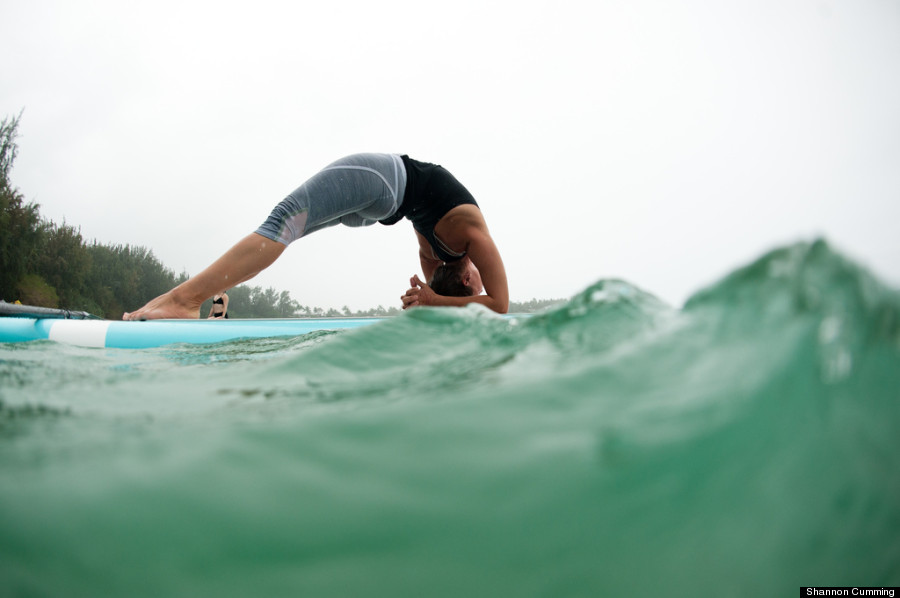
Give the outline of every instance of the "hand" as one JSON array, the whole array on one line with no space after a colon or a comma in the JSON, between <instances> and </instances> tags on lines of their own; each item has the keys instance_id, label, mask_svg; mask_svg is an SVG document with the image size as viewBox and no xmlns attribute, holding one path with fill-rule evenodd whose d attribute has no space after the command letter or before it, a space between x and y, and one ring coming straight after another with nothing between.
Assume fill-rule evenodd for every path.
<instances>
[{"instance_id":1,"label":"hand","mask_svg":"<svg viewBox=\"0 0 900 598\"><path fill-rule=\"evenodd\" d=\"M420 280L416 274L410 280L410 287L401 298L404 309L420 305L430 305L434 304L434 299L436 295L428 285Z\"/></svg>"}]
</instances>

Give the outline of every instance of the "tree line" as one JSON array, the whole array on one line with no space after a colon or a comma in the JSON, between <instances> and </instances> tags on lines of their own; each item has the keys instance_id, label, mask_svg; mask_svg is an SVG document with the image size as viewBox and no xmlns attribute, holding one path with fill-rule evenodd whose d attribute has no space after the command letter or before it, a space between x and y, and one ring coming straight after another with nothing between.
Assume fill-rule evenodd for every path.
<instances>
[{"instance_id":1,"label":"tree line","mask_svg":"<svg viewBox=\"0 0 900 598\"><path fill-rule=\"evenodd\" d=\"M43 218L36 203L26 202L21 192L11 184L9 175L18 150L16 139L22 112L18 116L4 119L0 124L0 299L9 302L19 301L27 305L84 311L110 319L120 319L126 309L135 309L187 279L187 272L178 274L163 265L149 249L137 246L86 241L78 228L65 222L58 224ZM346 305L340 310L305 306L294 300L287 291L242 285L229 290L229 317L252 318L316 317L367 317L397 315L401 310L397 307L352 311ZM563 300L533 300L523 303L511 302L510 311L521 313L533 312ZM209 313L211 300L201 306L201 317Z\"/></svg>"},{"instance_id":2,"label":"tree line","mask_svg":"<svg viewBox=\"0 0 900 598\"><path fill-rule=\"evenodd\" d=\"M12 185L9 174L18 150L16 140L21 112L17 117L4 119L0 124L0 299L10 302L17 300L24 304L86 311L105 317L120 318L125 308L132 309L186 279L186 274L176 275L166 267L146 248L127 245L112 245L86 241L78 228L66 223L58 224L41 217L38 204L26 201L20 191Z\"/></svg>"}]
</instances>

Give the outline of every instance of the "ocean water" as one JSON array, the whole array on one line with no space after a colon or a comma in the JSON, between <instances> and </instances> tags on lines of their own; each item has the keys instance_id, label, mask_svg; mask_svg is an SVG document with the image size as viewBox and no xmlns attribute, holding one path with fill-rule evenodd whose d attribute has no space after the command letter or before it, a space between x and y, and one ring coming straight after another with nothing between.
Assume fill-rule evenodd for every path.
<instances>
[{"instance_id":1,"label":"ocean water","mask_svg":"<svg viewBox=\"0 0 900 598\"><path fill-rule=\"evenodd\" d=\"M367 328L299 337L141 350L88 349L46 342L0 345L0 596L456 596L789 596L803 586L900 586L900 295L819 240L775 250L692 297L681 310L626 282L604 279L554 310L516 321L479 310L418 309Z\"/></svg>"}]
</instances>

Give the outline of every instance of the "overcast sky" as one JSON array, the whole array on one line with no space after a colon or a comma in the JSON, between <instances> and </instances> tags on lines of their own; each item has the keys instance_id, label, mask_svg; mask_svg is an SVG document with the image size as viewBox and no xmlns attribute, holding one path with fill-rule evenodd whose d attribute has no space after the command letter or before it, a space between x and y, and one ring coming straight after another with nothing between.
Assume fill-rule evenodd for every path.
<instances>
[{"instance_id":1,"label":"overcast sky","mask_svg":"<svg viewBox=\"0 0 900 598\"><path fill-rule=\"evenodd\" d=\"M167 2L0 0L0 118L23 113L12 183L50 219L79 226L86 239L147 246L174 271L195 274L264 220L273 206L318 169L344 155L366 151L403 153L448 167L477 197L507 266L512 299L569 297L601 278L623 278L677 306L696 291L774 247L821 236L895 287L900 286L900 8L898 0L474 1ZM252 284L287 289L301 304L356 309L396 304L419 266L413 229L407 220L392 227L332 228L300 240Z\"/></svg>"}]
</instances>

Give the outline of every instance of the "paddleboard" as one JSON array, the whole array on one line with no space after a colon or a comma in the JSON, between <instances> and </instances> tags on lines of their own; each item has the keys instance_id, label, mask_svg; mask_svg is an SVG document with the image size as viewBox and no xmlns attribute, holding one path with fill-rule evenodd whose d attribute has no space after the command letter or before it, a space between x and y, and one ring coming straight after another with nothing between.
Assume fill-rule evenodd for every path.
<instances>
[{"instance_id":1,"label":"paddleboard","mask_svg":"<svg viewBox=\"0 0 900 598\"><path fill-rule=\"evenodd\" d=\"M67 319L63 316L37 317L0 317L0 342L6 343L47 340L89 347L136 349L155 347L177 343L202 344L249 338L297 336L317 331L355 328L379 322L382 318L236 319L123 321L96 319Z\"/></svg>"}]
</instances>

